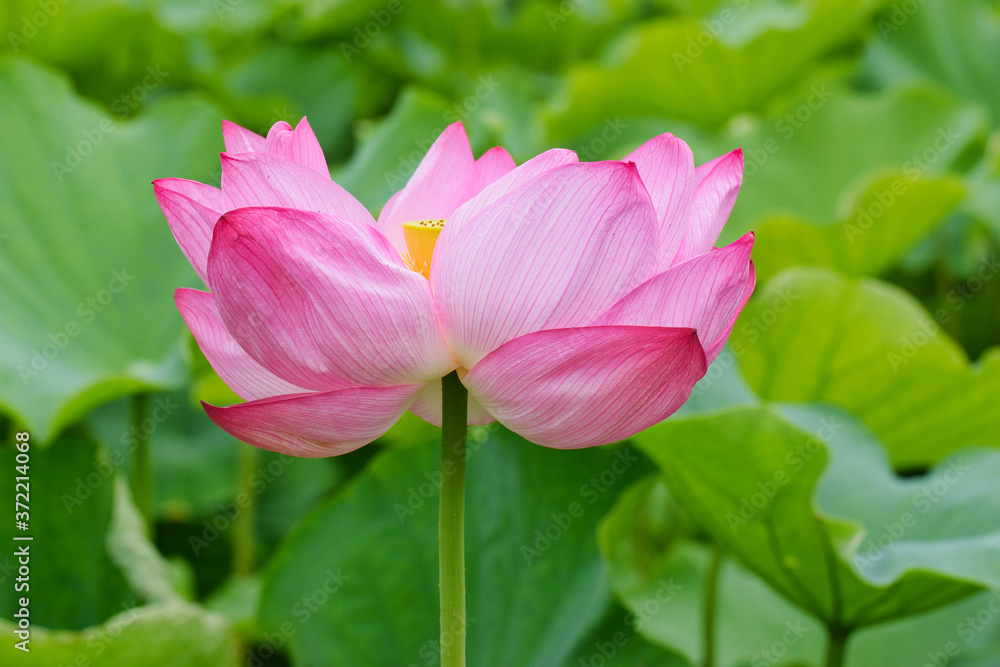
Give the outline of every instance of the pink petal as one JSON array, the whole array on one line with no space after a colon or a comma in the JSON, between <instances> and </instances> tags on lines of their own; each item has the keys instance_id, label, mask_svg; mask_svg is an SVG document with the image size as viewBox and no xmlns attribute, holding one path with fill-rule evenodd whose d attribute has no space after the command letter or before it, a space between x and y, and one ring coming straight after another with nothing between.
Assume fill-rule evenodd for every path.
<instances>
[{"instance_id":1,"label":"pink petal","mask_svg":"<svg viewBox=\"0 0 1000 667\"><path fill-rule=\"evenodd\" d=\"M742 181L744 164L742 149L737 149L696 168L691 182L693 191L688 220L680 246L671 264L676 264L705 253L712 249L722 230L735 204Z\"/></svg>"},{"instance_id":2,"label":"pink petal","mask_svg":"<svg viewBox=\"0 0 1000 667\"><path fill-rule=\"evenodd\" d=\"M501 198L465 224L444 248L437 246L431 272L431 283L440 318L454 356L468 369L508 340L534 331L587 324L652 274L657 261L657 230L655 212L634 166L615 161L564 165L548 172L524 187Z\"/></svg>"},{"instance_id":3,"label":"pink petal","mask_svg":"<svg viewBox=\"0 0 1000 667\"><path fill-rule=\"evenodd\" d=\"M438 427L442 426L442 384L440 379L428 384L417 396L415 401L410 407L410 411L426 421ZM494 417L489 414L470 394L468 402L467 424L472 425L486 425L495 421Z\"/></svg>"},{"instance_id":4,"label":"pink petal","mask_svg":"<svg viewBox=\"0 0 1000 667\"><path fill-rule=\"evenodd\" d=\"M484 209L502 197L534 180L558 166L579 162L575 152L564 149L551 149L529 160L482 189L470 199L458 208L441 233L435 250L449 243L467 221L472 219Z\"/></svg>"},{"instance_id":5,"label":"pink petal","mask_svg":"<svg viewBox=\"0 0 1000 667\"><path fill-rule=\"evenodd\" d=\"M468 373L463 382L479 402L504 425L536 444L563 449L573 449L610 443L628 437L665 419L682 405L708 366L694 329L649 327L612 326L563 329L536 332L511 340L486 357Z\"/></svg>"},{"instance_id":6,"label":"pink petal","mask_svg":"<svg viewBox=\"0 0 1000 667\"><path fill-rule=\"evenodd\" d=\"M624 162L634 162L650 195L658 215L661 260L660 271L668 268L670 260L675 256L683 238L686 216L692 192L688 187L695 171L693 154L689 146L682 140L668 133L649 140L622 160Z\"/></svg>"},{"instance_id":7,"label":"pink petal","mask_svg":"<svg viewBox=\"0 0 1000 667\"><path fill-rule=\"evenodd\" d=\"M709 361L713 360L724 344L732 325L753 289L754 279L750 257L754 240L754 233L749 233L725 248L710 252L673 267L651 278L622 299L594 321L593 325L618 325L676 327L688 327L696 329Z\"/></svg>"},{"instance_id":8,"label":"pink petal","mask_svg":"<svg viewBox=\"0 0 1000 667\"><path fill-rule=\"evenodd\" d=\"M734 312L730 320L719 335L706 349L706 355L710 363L713 361L726 344L742 311L749 300L754 290L756 282L755 266L751 261L749 268L749 275L744 287L744 291Z\"/></svg>"},{"instance_id":9,"label":"pink petal","mask_svg":"<svg viewBox=\"0 0 1000 667\"><path fill-rule=\"evenodd\" d=\"M398 254L374 228L311 212L276 208L250 208L228 212L216 225L207 270L223 323L249 355L270 371L299 386L320 391L342 388L343 384L379 386L429 382L458 367L445 345L434 311L428 281L404 266Z\"/></svg>"},{"instance_id":10,"label":"pink petal","mask_svg":"<svg viewBox=\"0 0 1000 667\"><path fill-rule=\"evenodd\" d=\"M486 151L475 163L476 181L472 189L475 194L516 168L516 163L510 155L504 148L497 146Z\"/></svg>"},{"instance_id":11,"label":"pink petal","mask_svg":"<svg viewBox=\"0 0 1000 667\"><path fill-rule=\"evenodd\" d=\"M221 191L213 187L192 181L171 178L157 180L153 182L156 197L177 243L200 278L207 284L207 258L214 226L224 210Z\"/></svg>"},{"instance_id":12,"label":"pink petal","mask_svg":"<svg viewBox=\"0 0 1000 667\"><path fill-rule=\"evenodd\" d=\"M288 123L280 122L274 124L268 134L265 147L266 152L283 159L299 163L329 178L329 170L321 146L305 116L303 117L294 131Z\"/></svg>"},{"instance_id":13,"label":"pink petal","mask_svg":"<svg viewBox=\"0 0 1000 667\"><path fill-rule=\"evenodd\" d=\"M220 427L238 439L264 449L302 457L324 457L345 454L370 442L386 432L406 410L414 395L421 389L421 384L384 387L360 387L328 392L274 397L227 407L218 407L203 403L206 413Z\"/></svg>"},{"instance_id":14,"label":"pink petal","mask_svg":"<svg viewBox=\"0 0 1000 667\"><path fill-rule=\"evenodd\" d=\"M232 122L227 120L222 120L222 128L225 148L226 152L236 154L241 153L260 152L265 150L266 141L265 138Z\"/></svg>"},{"instance_id":15,"label":"pink petal","mask_svg":"<svg viewBox=\"0 0 1000 667\"><path fill-rule=\"evenodd\" d=\"M226 199L221 189L196 181L179 178L165 178L154 181L154 187L158 185L162 189L169 190L186 197L209 209L222 212L226 210Z\"/></svg>"},{"instance_id":16,"label":"pink petal","mask_svg":"<svg viewBox=\"0 0 1000 667\"><path fill-rule=\"evenodd\" d=\"M251 153L234 155L222 154L222 189L228 203L227 210L249 207L276 206L313 211L345 219L362 224L373 225L375 221L365 207L344 189L329 178L305 166L264 153Z\"/></svg>"},{"instance_id":17,"label":"pink petal","mask_svg":"<svg viewBox=\"0 0 1000 667\"><path fill-rule=\"evenodd\" d=\"M460 121L448 126L432 145L405 186L400 192L392 208L382 212L377 223L378 229L401 251L405 250L401 224L412 221L450 218L457 207L473 195L477 179L474 159L464 126Z\"/></svg>"},{"instance_id":18,"label":"pink petal","mask_svg":"<svg viewBox=\"0 0 1000 667\"><path fill-rule=\"evenodd\" d=\"M175 292L175 299L178 309L212 367L229 387L244 400L255 400L279 395L307 393L306 389L287 382L268 371L247 354L225 327L221 319L212 294L182 287Z\"/></svg>"}]
</instances>

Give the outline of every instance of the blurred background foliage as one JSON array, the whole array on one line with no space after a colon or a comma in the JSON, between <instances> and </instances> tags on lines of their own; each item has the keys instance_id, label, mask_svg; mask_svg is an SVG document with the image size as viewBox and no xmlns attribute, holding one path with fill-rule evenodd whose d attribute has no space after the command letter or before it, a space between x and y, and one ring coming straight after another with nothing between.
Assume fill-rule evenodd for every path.
<instances>
[{"instance_id":1,"label":"blurred background foliage","mask_svg":"<svg viewBox=\"0 0 1000 667\"><path fill-rule=\"evenodd\" d=\"M436 665L436 429L409 415L375 445L338 459L296 460L238 444L207 421L197 401L235 402L192 343L172 302L176 286L201 286L171 238L148 183L166 175L218 182L222 117L263 133L276 121L310 116L336 179L377 213L448 122L464 120L477 153L501 143L520 161L554 145L575 148L585 160L618 159L649 137L668 130L689 140L699 163L738 146L746 151L745 185L721 242L755 229L759 286L729 345L678 415L623 444L578 452L543 451L498 426L471 429L469 508L470 665L719 667L834 664L844 644L848 666L1000 666L1000 353L1000 263L1000 2L975 0L7 0L0 7L0 396L4 433L32 433L33 636L30 656L0 645L4 665ZM16 565L8 554L0 565L0 610L10 638ZM132 497L127 480L148 453L155 476L153 497ZM4 446L0 516L12 514L14 449Z\"/></svg>"}]
</instances>

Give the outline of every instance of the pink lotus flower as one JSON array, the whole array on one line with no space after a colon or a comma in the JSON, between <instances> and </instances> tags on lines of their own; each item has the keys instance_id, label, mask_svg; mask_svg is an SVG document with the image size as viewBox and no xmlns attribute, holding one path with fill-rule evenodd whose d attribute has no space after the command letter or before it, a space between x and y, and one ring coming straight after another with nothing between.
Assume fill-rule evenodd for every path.
<instances>
[{"instance_id":1,"label":"pink lotus flower","mask_svg":"<svg viewBox=\"0 0 1000 667\"><path fill-rule=\"evenodd\" d=\"M680 407L723 346L754 287L751 233L723 249L712 248L735 202L742 178L742 152L735 151L695 168L690 147L667 133L648 141L622 161L579 163L574 152L554 148L517 167L505 149L493 148L475 161L463 125L454 123L435 142L405 187L391 198L376 221L356 199L330 179L321 149L305 118L296 129L278 122L265 139L232 123L223 123L222 189L182 179L156 180L155 193L178 243L211 293L182 288L175 294L178 307L213 368L246 403L226 407L204 406L212 420L235 437L260 447L301 456L331 456L354 450L380 436L408 409L436 425L441 421L441 377L457 369L469 393L469 423L500 422L535 443L556 448L590 447L623 439L664 419Z\"/></svg>"}]
</instances>

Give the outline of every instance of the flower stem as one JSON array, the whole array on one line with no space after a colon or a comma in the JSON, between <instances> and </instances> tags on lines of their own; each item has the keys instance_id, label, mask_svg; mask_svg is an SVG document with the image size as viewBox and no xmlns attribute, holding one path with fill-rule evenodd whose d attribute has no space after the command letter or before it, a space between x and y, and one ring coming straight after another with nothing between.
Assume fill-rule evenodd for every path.
<instances>
[{"instance_id":1,"label":"flower stem","mask_svg":"<svg viewBox=\"0 0 1000 667\"><path fill-rule=\"evenodd\" d=\"M152 462L150 441L152 437L152 432L147 433L143 425L148 415L149 396L143 392L132 396L131 405L132 433L137 434L135 447L132 453L131 488L134 501L138 510L145 522L148 534L152 537L154 530L153 504L154 500Z\"/></svg>"},{"instance_id":2,"label":"flower stem","mask_svg":"<svg viewBox=\"0 0 1000 667\"><path fill-rule=\"evenodd\" d=\"M464 525L467 422L467 391L455 371L442 379L442 420L441 477L439 519L440 630L441 667L465 667L466 618L465 598Z\"/></svg>"},{"instance_id":3,"label":"flower stem","mask_svg":"<svg viewBox=\"0 0 1000 667\"><path fill-rule=\"evenodd\" d=\"M245 503L240 510L234 526L232 566L234 575L247 577L253 573L256 557L257 493L253 487L253 481L259 461L259 449L241 442L238 461L238 500Z\"/></svg>"},{"instance_id":4,"label":"flower stem","mask_svg":"<svg viewBox=\"0 0 1000 667\"><path fill-rule=\"evenodd\" d=\"M825 667L843 667L845 663L847 641L851 630L837 627L831 627L827 630L829 636L826 656Z\"/></svg>"},{"instance_id":5,"label":"flower stem","mask_svg":"<svg viewBox=\"0 0 1000 667\"><path fill-rule=\"evenodd\" d=\"M716 615L718 583L723 556L723 552L720 546L716 545L713 550L707 576L703 613L703 667L714 667L715 660L714 656L716 629Z\"/></svg>"}]
</instances>

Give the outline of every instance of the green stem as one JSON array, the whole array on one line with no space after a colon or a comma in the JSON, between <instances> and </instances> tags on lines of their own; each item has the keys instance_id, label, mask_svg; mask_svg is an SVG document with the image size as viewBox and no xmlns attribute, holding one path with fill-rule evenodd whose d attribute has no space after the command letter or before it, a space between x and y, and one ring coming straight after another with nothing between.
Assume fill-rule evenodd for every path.
<instances>
[{"instance_id":1,"label":"green stem","mask_svg":"<svg viewBox=\"0 0 1000 667\"><path fill-rule=\"evenodd\" d=\"M442 379L442 394L443 408L439 521L440 626L441 636L441 667L465 667L466 616L465 601L464 524L467 420L467 391L455 371Z\"/></svg>"},{"instance_id":2,"label":"green stem","mask_svg":"<svg viewBox=\"0 0 1000 667\"><path fill-rule=\"evenodd\" d=\"M847 641L851 630L831 626L828 630L828 640L825 667L843 667L845 663Z\"/></svg>"},{"instance_id":3,"label":"green stem","mask_svg":"<svg viewBox=\"0 0 1000 667\"><path fill-rule=\"evenodd\" d=\"M716 545L713 550L706 582L705 595L703 611L703 667L714 667L715 659L714 655L716 630L716 615L718 583L723 555L722 548Z\"/></svg>"},{"instance_id":4,"label":"green stem","mask_svg":"<svg viewBox=\"0 0 1000 667\"><path fill-rule=\"evenodd\" d=\"M148 433L143 429L143 424L148 417L149 395L144 393L133 395L131 403L132 432L137 441L132 456L132 470L131 479L133 500L145 522L148 534L153 535L154 525L153 507L154 499L151 448L152 431Z\"/></svg>"},{"instance_id":5,"label":"green stem","mask_svg":"<svg viewBox=\"0 0 1000 667\"><path fill-rule=\"evenodd\" d=\"M236 576L248 576L253 573L256 559L257 494L252 483L259 461L259 449L240 442L238 466L238 487L237 502L240 509L234 525L232 569Z\"/></svg>"}]
</instances>

